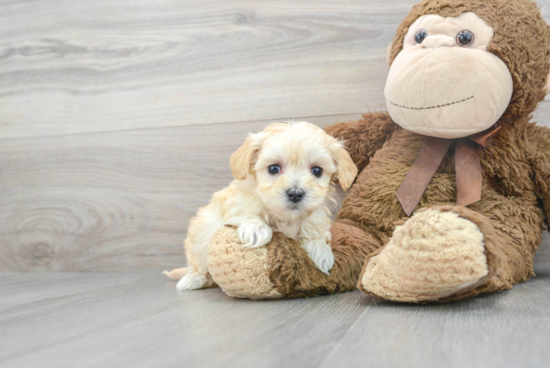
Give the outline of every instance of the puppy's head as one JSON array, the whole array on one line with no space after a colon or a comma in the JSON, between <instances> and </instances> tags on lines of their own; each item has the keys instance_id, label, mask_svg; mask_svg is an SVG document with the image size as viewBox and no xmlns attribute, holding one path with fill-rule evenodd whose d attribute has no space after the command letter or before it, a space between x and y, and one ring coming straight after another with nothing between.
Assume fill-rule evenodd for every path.
<instances>
[{"instance_id":1,"label":"puppy's head","mask_svg":"<svg viewBox=\"0 0 550 368\"><path fill-rule=\"evenodd\" d=\"M250 134L247 140L231 157L230 163L234 177L239 180L255 180L257 192L265 206L273 213L283 219L293 220L309 216L313 211L326 206L331 199L333 188L332 182L337 176L343 189L348 190L357 175L357 169L342 143L327 134L315 125L305 122L295 122L286 124L272 124L259 134Z\"/></svg>"}]
</instances>

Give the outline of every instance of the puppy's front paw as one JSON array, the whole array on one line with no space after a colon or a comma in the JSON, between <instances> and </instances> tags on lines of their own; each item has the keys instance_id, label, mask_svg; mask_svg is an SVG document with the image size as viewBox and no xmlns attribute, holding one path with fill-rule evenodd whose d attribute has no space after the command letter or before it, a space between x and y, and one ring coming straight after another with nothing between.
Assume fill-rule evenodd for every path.
<instances>
[{"instance_id":1,"label":"puppy's front paw","mask_svg":"<svg viewBox=\"0 0 550 368\"><path fill-rule=\"evenodd\" d=\"M250 248L260 247L266 244L271 241L273 233L271 228L261 219L252 219L248 220L240 225L237 230L239 238L241 242L244 247L252 247Z\"/></svg>"},{"instance_id":2,"label":"puppy's front paw","mask_svg":"<svg viewBox=\"0 0 550 368\"><path fill-rule=\"evenodd\" d=\"M332 252L332 247L323 240L313 240L315 241L310 241L302 245L303 249L307 251L310 258L314 263L320 271L328 275L334 264L334 256Z\"/></svg>"}]
</instances>

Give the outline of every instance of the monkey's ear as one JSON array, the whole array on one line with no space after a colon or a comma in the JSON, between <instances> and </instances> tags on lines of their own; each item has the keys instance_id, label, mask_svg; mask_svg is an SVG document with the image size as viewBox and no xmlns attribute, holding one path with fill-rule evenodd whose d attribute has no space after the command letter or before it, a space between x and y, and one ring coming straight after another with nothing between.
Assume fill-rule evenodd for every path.
<instances>
[{"instance_id":1,"label":"monkey's ear","mask_svg":"<svg viewBox=\"0 0 550 368\"><path fill-rule=\"evenodd\" d=\"M547 94L550 94L550 73L547 77L546 87L545 90Z\"/></svg>"},{"instance_id":2,"label":"monkey's ear","mask_svg":"<svg viewBox=\"0 0 550 368\"><path fill-rule=\"evenodd\" d=\"M259 133L257 134L249 134L247 139L240 148L231 155L230 160L230 167L234 177L238 180L243 180L247 179L251 164L255 161L255 157L260 149L265 137L265 133Z\"/></svg>"},{"instance_id":3,"label":"monkey's ear","mask_svg":"<svg viewBox=\"0 0 550 368\"><path fill-rule=\"evenodd\" d=\"M387 49L386 55L386 59L388 63L389 64L390 64L390 60L393 44L393 40L389 45Z\"/></svg>"}]
</instances>

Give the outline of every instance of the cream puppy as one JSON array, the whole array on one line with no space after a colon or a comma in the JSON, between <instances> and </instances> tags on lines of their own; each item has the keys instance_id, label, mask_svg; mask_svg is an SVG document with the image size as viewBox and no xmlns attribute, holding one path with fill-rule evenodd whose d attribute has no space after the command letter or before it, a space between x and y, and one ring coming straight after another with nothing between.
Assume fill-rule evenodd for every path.
<instances>
[{"instance_id":1,"label":"cream puppy","mask_svg":"<svg viewBox=\"0 0 550 368\"><path fill-rule=\"evenodd\" d=\"M244 247L262 247L271 240L273 231L280 231L287 237L298 240L320 271L328 274L334 264L334 256L330 245L331 205L336 204L334 182L337 178L345 191L349 188L357 175L357 169L343 145L315 125L305 122L294 122L286 124L270 124L264 131L257 134L250 134L245 142L230 158L230 166L235 179L228 187L214 194L209 204L198 211L197 216L191 220L184 246L188 262L188 269L178 269L166 274L173 278L181 278L177 285L177 290L192 290L215 286L208 272L207 251L210 241L215 232L226 225L236 226L238 235Z\"/></svg>"}]
</instances>

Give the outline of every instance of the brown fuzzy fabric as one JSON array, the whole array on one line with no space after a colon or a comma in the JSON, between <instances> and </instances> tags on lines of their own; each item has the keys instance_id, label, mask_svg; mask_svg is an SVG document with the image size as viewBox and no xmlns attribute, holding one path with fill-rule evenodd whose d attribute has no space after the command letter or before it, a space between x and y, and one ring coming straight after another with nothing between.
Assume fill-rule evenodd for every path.
<instances>
[{"instance_id":1,"label":"brown fuzzy fabric","mask_svg":"<svg viewBox=\"0 0 550 368\"><path fill-rule=\"evenodd\" d=\"M548 128L537 126L534 124L528 124L526 131L526 138L527 156L529 161L533 166L533 175L534 179L536 196L540 199L542 208L545 215L545 221L547 228L550 228L550 136Z\"/></svg>"},{"instance_id":2,"label":"brown fuzzy fabric","mask_svg":"<svg viewBox=\"0 0 550 368\"><path fill-rule=\"evenodd\" d=\"M480 293L505 289L516 283L526 280L533 274L532 259L541 239L544 219L540 204L545 203L545 210L548 217L550 192L548 186L550 176L550 129L539 127L534 127L519 120L517 129L509 127L502 130L480 157L484 175L481 201L466 208L456 207L456 193L454 163L454 150L450 150L424 194L417 210L444 205L453 205L453 210L461 216L474 222L485 235L490 274L499 273L498 281L492 281L490 285L478 286L454 298L472 296ZM359 229L373 236L381 246L390 239L397 223L401 223L407 219L395 194L419 152L424 140L422 136L401 129L396 131L380 150L375 153L368 165L360 174L355 185L351 188L336 221L355 225ZM354 138L341 133L342 138L349 141ZM364 124L364 132L368 132L372 126Z\"/></svg>"},{"instance_id":3,"label":"brown fuzzy fabric","mask_svg":"<svg viewBox=\"0 0 550 368\"><path fill-rule=\"evenodd\" d=\"M437 14L454 17L466 12L474 12L495 29L495 35L488 50L501 58L509 68L514 82L514 92L510 105L499 122L503 128L480 156L483 173L482 200L466 208L455 206L457 197L455 177L454 148L450 149L425 192L416 210L436 207L443 211L453 211L463 218L471 221L482 231L489 274L475 284L455 294L442 296L438 301L442 302L510 288L514 284L527 280L533 275L532 260L541 240L544 223L548 226L550 214L550 130L529 123L530 114L544 97L544 90L550 68L550 29L541 16L535 3L528 0L425 0L415 6L398 28L390 58L392 62L402 48L403 38L411 24L423 14ZM267 260L270 284L265 286L275 288L280 297L293 297L331 293L352 290L360 275L363 264L378 254L391 237L396 226L408 220L395 194L423 145L424 137L399 128L386 113L364 114L362 119L353 123L340 123L325 129L330 134L346 141L345 146L361 172L349 192L332 230L333 236L332 246L337 261L329 277L318 271L302 249L292 240L278 238L268 245ZM232 257L240 257L238 247ZM241 296L250 297L250 293L243 292Z\"/></svg>"},{"instance_id":4,"label":"brown fuzzy fabric","mask_svg":"<svg viewBox=\"0 0 550 368\"><path fill-rule=\"evenodd\" d=\"M404 223L407 219L395 194L423 144L423 137L398 128L386 114L367 114L356 123L340 123L326 129L329 133L346 140L353 157L359 157L366 166L350 191L332 228L333 238L332 245L336 261L329 277L318 271L305 252L295 241L287 239L276 233L265 255L242 248L238 243L235 230L226 228L223 234L218 234L209 249L209 257L216 254L216 262L209 258L209 268L215 280L229 295L254 299L310 296L354 290L364 264L378 253L391 237L396 226ZM541 241L543 224L550 214L550 130L520 121L518 125L527 128L516 130L511 128L503 129L480 157L484 173L484 183L481 201L467 208L455 206L456 194L453 150L450 150L426 191L417 210L439 206L443 211L451 210L475 223L484 234L489 275L472 287L438 301L447 301L510 288L513 284L526 280L533 275L532 258ZM267 261L267 278L252 278L249 268ZM361 142L380 147L379 151L367 150ZM373 142L368 139L373 136L381 137L381 142ZM230 239L220 241L222 235ZM255 292L260 289L269 291Z\"/></svg>"},{"instance_id":5,"label":"brown fuzzy fabric","mask_svg":"<svg viewBox=\"0 0 550 368\"><path fill-rule=\"evenodd\" d=\"M272 241L265 247L255 248L244 248L239 242L236 230L230 227L226 227L215 234L208 250L208 259L210 272L213 278L227 295L237 297L255 299L276 299L320 295L355 290L358 276L367 255L379 246L372 237L351 226L337 222L332 229L334 242L333 253L335 257L335 263L329 275L324 274L318 270L307 254L295 240L286 238L279 232L274 233Z\"/></svg>"},{"instance_id":6,"label":"brown fuzzy fabric","mask_svg":"<svg viewBox=\"0 0 550 368\"><path fill-rule=\"evenodd\" d=\"M396 125L387 113L375 113L363 114L363 118L355 122L343 122L333 125L326 129L327 133L335 137L344 139L344 144L356 166L359 172L365 168L376 151L380 149L393 132L401 128L397 124ZM369 129L365 129L365 125L369 125Z\"/></svg>"},{"instance_id":7,"label":"brown fuzzy fabric","mask_svg":"<svg viewBox=\"0 0 550 368\"><path fill-rule=\"evenodd\" d=\"M421 16L427 14L436 14L446 17L455 17L466 12L474 12L494 28L495 34L489 46L488 51L494 54L504 61L511 73L514 84L514 91L511 103L502 118L501 123L513 124L515 120L533 111L537 103L544 99L545 95L543 91L546 84L550 68L548 61L550 53L548 46L550 42L550 28L543 19L536 2L528 0L424 0L413 7L412 11L403 20L396 33L389 59L390 65L403 48L403 40L410 26Z\"/></svg>"},{"instance_id":8,"label":"brown fuzzy fabric","mask_svg":"<svg viewBox=\"0 0 550 368\"><path fill-rule=\"evenodd\" d=\"M533 275L532 260L540 241L544 222L548 225L550 210L550 130L529 123L529 115L546 94L544 90L549 70L550 29L543 19L535 3L524 0L425 0L415 6L399 27L393 45L389 61L393 61L402 48L402 41L410 25L421 15L432 14L455 17L465 12L474 12L495 29L495 35L488 50L503 60L511 71L514 83L514 92L510 105L499 122L504 127L489 147L480 155L484 182L481 201L466 208L452 206L456 200L454 161L454 150L450 150L426 191L417 209L446 205L445 210L453 211L475 223L484 234L489 274L477 284L459 293L439 300L448 301L509 288L514 284L526 280ZM353 222L359 228L372 235L383 244L390 239L396 223L407 220L395 195L397 190L418 154L424 138L408 131L397 130L369 162L349 194L339 215L339 221ZM327 128L328 132L347 140L349 148L354 148L354 137L337 126ZM355 123L355 129L368 136L374 128L366 116L360 129L361 122ZM378 249L369 259L379 253Z\"/></svg>"},{"instance_id":9,"label":"brown fuzzy fabric","mask_svg":"<svg viewBox=\"0 0 550 368\"><path fill-rule=\"evenodd\" d=\"M298 297L320 295L355 290L358 276L367 255L379 247L375 240L368 234L344 223L334 223L331 230L333 235L333 253L335 257L335 262L329 276L320 272L309 258L306 251L301 248L297 242L281 237L268 245L268 253L270 264L270 279L277 291L286 297Z\"/></svg>"}]
</instances>

